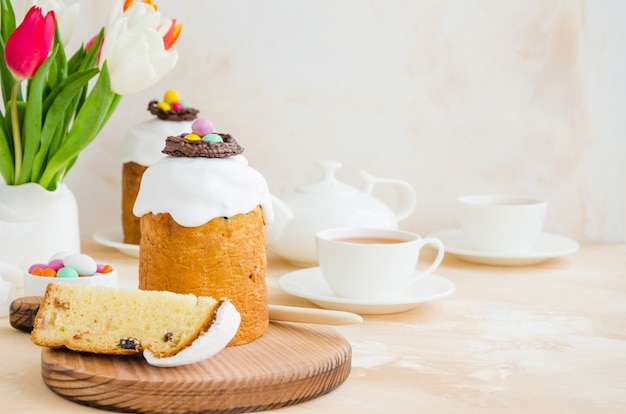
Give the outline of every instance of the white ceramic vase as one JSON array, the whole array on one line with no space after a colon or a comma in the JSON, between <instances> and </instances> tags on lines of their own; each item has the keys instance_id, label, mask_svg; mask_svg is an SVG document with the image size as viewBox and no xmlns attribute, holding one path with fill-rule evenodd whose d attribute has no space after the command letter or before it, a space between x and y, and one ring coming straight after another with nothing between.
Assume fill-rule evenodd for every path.
<instances>
[{"instance_id":1,"label":"white ceramic vase","mask_svg":"<svg viewBox=\"0 0 626 414\"><path fill-rule=\"evenodd\" d=\"M33 263L47 263L51 256L60 251L80 252L80 239L78 209L77 203L73 194L64 183L60 183L54 191L50 191L35 183L28 183L19 185L0 185L0 260L25 269Z\"/></svg>"}]
</instances>

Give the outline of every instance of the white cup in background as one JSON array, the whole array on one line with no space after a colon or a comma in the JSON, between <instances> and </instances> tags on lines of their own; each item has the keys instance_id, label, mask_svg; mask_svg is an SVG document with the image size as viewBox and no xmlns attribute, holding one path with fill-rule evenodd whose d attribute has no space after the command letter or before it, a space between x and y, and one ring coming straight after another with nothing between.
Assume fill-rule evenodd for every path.
<instances>
[{"instance_id":1,"label":"white cup in background","mask_svg":"<svg viewBox=\"0 0 626 414\"><path fill-rule=\"evenodd\" d=\"M530 250L541 234L545 219L547 207L547 202L540 199L518 196L480 195L471 195L458 198L457 203L459 220L461 228L470 245L474 250L494 253L524 253Z\"/></svg>"},{"instance_id":2,"label":"white cup in background","mask_svg":"<svg viewBox=\"0 0 626 414\"><path fill-rule=\"evenodd\" d=\"M444 246L440 240L433 238L422 238L418 235L407 231L376 228L336 228L323 230L316 233L317 254L320 268L325 280L336 295L343 298L367 300L381 300L397 297L423 274L432 273L440 264L444 255ZM437 256L424 272L416 270L421 249L425 245L431 245L437 249Z\"/></svg>"}]
</instances>

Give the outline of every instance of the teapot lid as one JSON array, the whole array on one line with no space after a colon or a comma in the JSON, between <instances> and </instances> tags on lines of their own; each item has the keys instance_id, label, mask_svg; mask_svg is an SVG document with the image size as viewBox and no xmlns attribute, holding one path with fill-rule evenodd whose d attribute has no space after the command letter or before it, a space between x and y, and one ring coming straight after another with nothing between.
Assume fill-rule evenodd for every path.
<instances>
[{"instance_id":1,"label":"teapot lid","mask_svg":"<svg viewBox=\"0 0 626 414\"><path fill-rule=\"evenodd\" d=\"M336 179L335 174L336 170L342 166L341 162L333 161L320 161L316 164L322 169L322 177L319 181L301 185L295 189L299 192L332 195L346 195L358 193L358 189L347 184L341 182Z\"/></svg>"}]
</instances>

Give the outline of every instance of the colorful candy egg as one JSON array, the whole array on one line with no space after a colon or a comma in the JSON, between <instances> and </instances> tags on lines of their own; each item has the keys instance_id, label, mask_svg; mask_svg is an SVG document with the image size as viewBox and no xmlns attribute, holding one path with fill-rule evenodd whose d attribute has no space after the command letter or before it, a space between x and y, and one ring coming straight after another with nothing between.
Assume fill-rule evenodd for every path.
<instances>
[{"instance_id":1,"label":"colorful candy egg","mask_svg":"<svg viewBox=\"0 0 626 414\"><path fill-rule=\"evenodd\" d=\"M57 275L58 271L52 268L48 267L44 269L43 269L41 273L41 276L48 277L54 277Z\"/></svg>"},{"instance_id":2,"label":"colorful candy egg","mask_svg":"<svg viewBox=\"0 0 626 414\"><path fill-rule=\"evenodd\" d=\"M192 124L192 131L198 135L202 137L209 134L213 134L214 130L214 126L212 122L205 118L197 118Z\"/></svg>"},{"instance_id":3,"label":"colorful candy egg","mask_svg":"<svg viewBox=\"0 0 626 414\"><path fill-rule=\"evenodd\" d=\"M182 103L178 102L175 102L171 104L171 109L175 111L178 111L184 109L184 107Z\"/></svg>"},{"instance_id":4,"label":"colorful candy egg","mask_svg":"<svg viewBox=\"0 0 626 414\"><path fill-rule=\"evenodd\" d=\"M175 90L169 90L165 92L164 97L164 101L169 104L171 104L180 100L180 96L178 92Z\"/></svg>"},{"instance_id":5,"label":"colorful candy egg","mask_svg":"<svg viewBox=\"0 0 626 414\"><path fill-rule=\"evenodd\" d=\"M169 111L171 110L171 106L169 103L165 102L158 102L156 107L164 111Z\"/></svg>"},{"instance_id":6,"label":"colorful candy egg","mask_svg":"<svg viewBox=\"0 0 626 414\"><path fill-rule=\"evenodd\" d=\"M75 269L71 267L64 267L60 269L59 270L56 275L57 278L78 278L79 276L79 272Z\"/></svg>"},{"instance_id":7,"label":"colorful candy egg","mask_svg":"<svg viewBox=\"0 0 626 414\"><path fill-rule=\"evenodd\" d=\"M217 134L208 134L202 137L203 142L204 141L215 142L223 142L223 140L221 136Z\"/></svg>"},{"instance_id":8,"label":"colorful candy egg","mask_svg":"<svg viewBox=\"0 0 626 414\"><path fill-rule=\"evenodd\" d=\"M45 264L32 264L28 269L28 273L32 274L36 274L32 272L37 272L38 270L39 274L43 269L47 267L47 265Z\"/></svg>"},{"instance_id":9,"label":"colorful candy egg","mask_svg":"<svg viewBox=\"0 0 626 414\"><path fill-rule=\"evenodd\" d=\"M52 260L48 263L48 267L53 269L56 271L57 271L64 266L64 262L63 259L58 258Z\"/></svg>"},{"instance_id":10,"label":"colorful candy egg","mask_svg":"<svg viewBox=\"0 0 626 414\"><path fill-rule=\"evenodd\" d=\"M84 254L72 254L65 257L64 262L64 267L69 267L74 269L81 275L90 275L96 272L97 268L97 264L95 260L89 256ZM59 273L61 270L59 268Z\"/></svg>"},{"instance_id":11,"label":"colorful candy egg","mask_svg":"<svg viewBox=\"0 0 626 414\"><path fill-rule=\"evenodd\" d=\"M201 140L202 138L202 137L195 133L191 133L185 136L185 138L189 140Z\"/></svg>"}]
</instances>

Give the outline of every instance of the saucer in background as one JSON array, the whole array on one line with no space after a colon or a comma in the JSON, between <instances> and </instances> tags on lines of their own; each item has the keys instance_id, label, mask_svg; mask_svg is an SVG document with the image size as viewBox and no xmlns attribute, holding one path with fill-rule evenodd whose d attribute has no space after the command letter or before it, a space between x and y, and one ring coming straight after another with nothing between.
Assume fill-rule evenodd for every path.
<instances>
[{"instance_id":1,"label":"saucer in background","mask_svg":"<svg viewBox=\"0 0 626 414\"><path fill-rule=\"evenodd\" d=\"M543 262L550 259L574 253L578 250L579 245L576 241L563 236L549 233L542 233L537 241L530 251L519 253L503 253L476 251L471 248L461 229L449 229L431 233L427 236L440 239L444 244L446 253L454 255L465 261L481 264L508 266L530 265Z\"/></svg>"},{"instance_id":2,"label":"saucer in background","mask_svg":"<svg viewBox=\"0 0 626 414\"><path fill-rule=\"evenodd\" d=\"M123 234L122 229L118 227L119 228L113 228L96 232L92 235L93 239L99 244L112 247L125 254L134 257L139 257L139 245L123 243Z\"/></svg>"},{"instance_id":3,"label":"saucer in background","mask_svg":"<svg viewBox=\"0 0 626 414\"><path fill-rule=\"evenodd\" d=\"M291 295L307 299L316 305L322 308L352 312L359 314L386 314L403 312L414 308L422 303L440 299L453 293L455 289L454 283L447 279L433 274L424 274L404 292L396 298L377 301L341 298L335 295L325 281L319 267L313 267L288 273L281 277L278 282L280 288Z\"/></svg>"}]
</instances>

